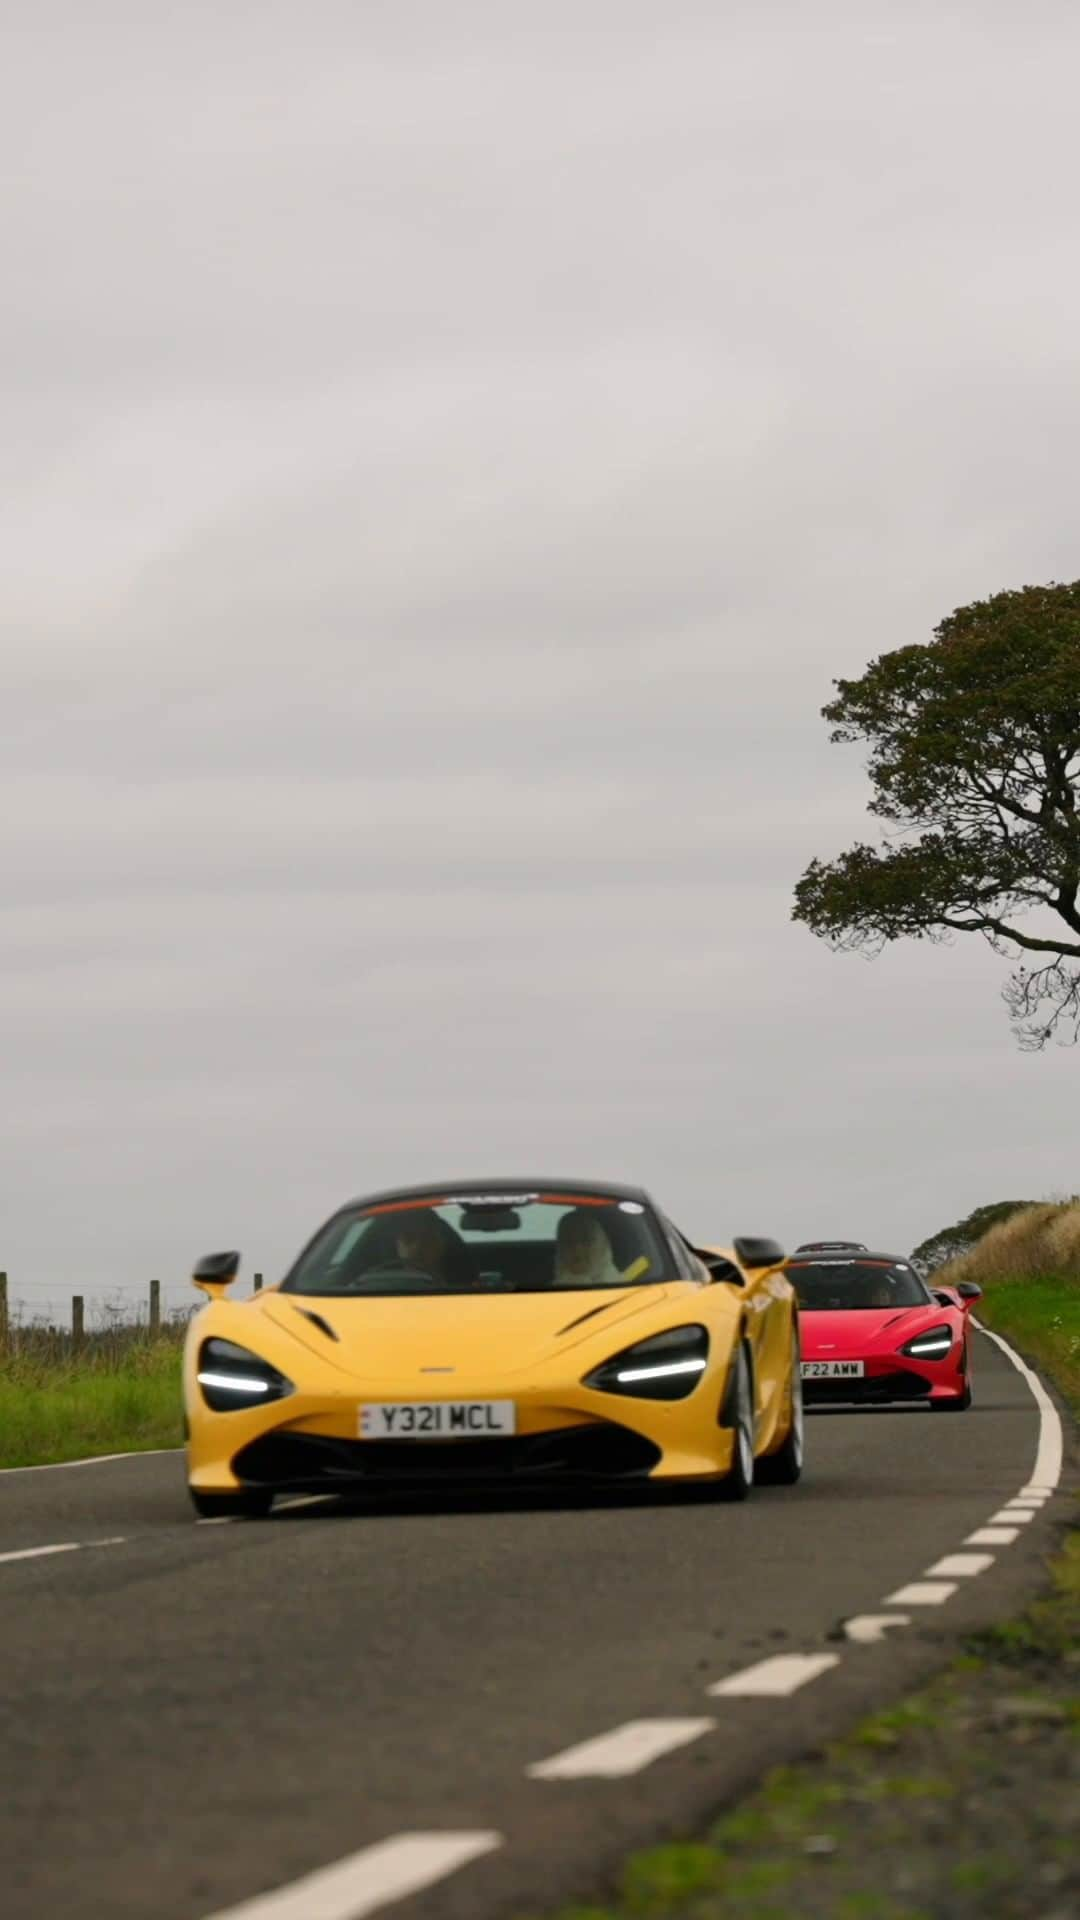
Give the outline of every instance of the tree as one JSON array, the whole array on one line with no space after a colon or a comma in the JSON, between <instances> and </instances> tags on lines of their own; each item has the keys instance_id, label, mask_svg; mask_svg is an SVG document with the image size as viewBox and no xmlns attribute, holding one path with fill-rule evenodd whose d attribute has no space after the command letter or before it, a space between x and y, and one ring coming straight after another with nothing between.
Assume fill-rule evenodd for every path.
<instances>
[{"instance_id":1,"label":"tree","mask_svg":"<svg viewBox=\"0 0 1080 1920\"><path fill-rule=\"evenodd\" d=\"M975 1209L969 1216L929 1237L913 1250L912 1259L920 1267L927 1271L933 1271L967 1251L992 1227L1007 1219L1017 1212L1036 1204L1030 1201L1013 1200L987 1204Z\"/></svg>"},{"instance_id":2,"label":"tree","mask_svg":"<svg viewBox=\"0 0 1080 1920\"><path fill-rule=\"evenodd\" d=\"M794 916L839 949L873 952L902 937L941 939L968 933L982 935L997 952L1021 959L1002 993L1022 1047L1038 1050L1052 1037L1080 1040L1080 819L1077 784L1080 767L1080 585L1079 581L1003 592L955 611L936 628L932 643L909 645L875 659L859 679L835 681L838 696L823 709L835 742L867 741L874 796L868 810L894 830L882 847L859 843L831 863L813 860L796 887Z\"/></svg>"}]
</instances>

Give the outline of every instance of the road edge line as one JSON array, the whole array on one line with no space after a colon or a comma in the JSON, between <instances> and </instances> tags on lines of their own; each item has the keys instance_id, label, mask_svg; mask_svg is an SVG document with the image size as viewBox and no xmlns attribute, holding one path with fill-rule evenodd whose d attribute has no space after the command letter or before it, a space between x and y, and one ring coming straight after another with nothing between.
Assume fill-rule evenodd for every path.
<instances>
[{"instance_id":1,"label":"road edge line","mask_svg":"<svg viewBox=\"0 0 1080 1920\"><path fill-rule=\"evenodd\" d=\"M1024 1483L1024 1490L1056 1490L1060 1482L1064 1457L1064 1433L1060 1413L1039 1377L1005 1339L973 1316L975 1327L1001 1349L1026 1382L1039 1410L1039 1436L1034 1469Z\"/></svg>"},{"instance_id":2,"label":"road edge line","mask_svg":"<svg viewBox=\"0 0 1080 1920\"><path fill-rule=\"evenodd\" d=\"M143 1458L184 1453L184 1448L179 1446L169 1448L133 1449L97 1456L82 1457L66 1461L38 1463L12 1467L0 1468L0 1477L20 1473L74 1469L124 1459Z\"/></svg>"}]
</instances>

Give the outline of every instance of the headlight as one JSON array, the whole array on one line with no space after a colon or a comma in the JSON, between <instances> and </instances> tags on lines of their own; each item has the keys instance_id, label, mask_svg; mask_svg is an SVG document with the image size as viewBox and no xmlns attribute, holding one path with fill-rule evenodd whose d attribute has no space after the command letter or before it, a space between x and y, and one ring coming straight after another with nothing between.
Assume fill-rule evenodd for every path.
<instances>
[{"instance_id":1,"label":"headlight","mask_svg":"<svg viewBox=\"0 0 1080 1920\"><path fill-rule=\"evenodd\" d=\"M611 1358L585 1377L583 1384L596 1390L651 1399L674 1400L686 1397L694 1390L707 1364L709 1343L706 1328L696 1325L672 1329L642 1341Z\"/></svg>"},{"instance_id":2,"label":"headlight","mask_svg":"<svg viewBox=\"0 0 1080 1920\"><path fill-rule=\"evenodd\" d=\"M953 1344L953 1332L947 1325L940 1325L932 1328L914 1337L901 1348L901 1352L910 1357L926 1359L942 1359L949 1353Z\"/></svg>"},{"instance_id":3,"label":"headlight","mask_svg":"<svg viewBox=\"0 0 1080 1920\"><path fill-rule=\"evenodd\" d=\"M197 1378L207 1405L214 1411L228 1411L244 1409L283 1397L293 1391L293 1384L271 1364L245 1348L227 1340L212 1338L204 1342L200 1351Z\"/></svg>"}]
</instances>

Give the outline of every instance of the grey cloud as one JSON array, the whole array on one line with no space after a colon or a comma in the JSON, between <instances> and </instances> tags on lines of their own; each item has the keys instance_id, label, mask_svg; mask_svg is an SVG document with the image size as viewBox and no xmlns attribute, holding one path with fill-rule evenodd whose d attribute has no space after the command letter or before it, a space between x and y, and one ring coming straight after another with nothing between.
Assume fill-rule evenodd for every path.
<instances>
[{"instance_id":1,"label":"grey cloud","mask_svg":"<svg viewBox=\"0 0 1080 1920\"><path fill-rule=\"evenodd\" d=\"M3 88L6 428L0 455L2 594L0 896L3 1217L0 1258L30 1302L181 1276L202 1241L239 1239L271 1271L342 1194L378 1180L536 1163L648 1178L697 1233L848 1231L902 1245L1000 1191L1068 1187L1075 1060L1017 1056L996 998L1001 966L980 947L895 951L873 967L833 957L789 921L791 886L805 862L868 831L858 751L830 748L818 712L832 681L994 587L1075 573L1076 264L1069 246L1079 145L1073 96L1080 27L1066 4L802 7L551 0L546 4L193 4L169 16L119 1L89 10L45 0L24 18Z\"/></svg>"}]
</instances>

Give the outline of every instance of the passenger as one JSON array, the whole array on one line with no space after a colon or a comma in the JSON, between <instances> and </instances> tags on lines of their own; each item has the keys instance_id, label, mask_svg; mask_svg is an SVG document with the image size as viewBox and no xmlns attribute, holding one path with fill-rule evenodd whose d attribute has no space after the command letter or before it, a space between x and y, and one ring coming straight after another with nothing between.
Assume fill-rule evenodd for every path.
<instances>
[{"instance_id":1,"label":"passenger","mask_svg":"<svg viewBox=\"0 0 1080 1920\"><path fill-rule=\"evenodd\" d=\"M556 1239L554 1285L581 1289L623 1284L623 1275L615 1264L610 1241L603 1225L589 1210L578 1208L564 1216L559 1222Z\"/></svg>"}]
</instances>

